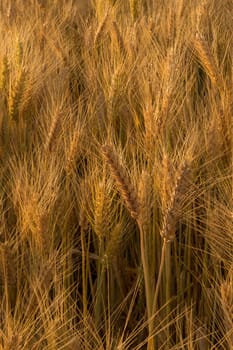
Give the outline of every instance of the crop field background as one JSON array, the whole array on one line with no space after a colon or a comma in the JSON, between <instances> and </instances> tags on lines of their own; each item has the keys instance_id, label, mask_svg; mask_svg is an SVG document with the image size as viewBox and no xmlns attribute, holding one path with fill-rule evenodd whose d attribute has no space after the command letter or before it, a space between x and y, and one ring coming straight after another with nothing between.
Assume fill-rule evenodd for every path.
<instances>
[{"instance_id":1,"label":"crop field background","mask_svg":"<svg viewBox=\"0 0 233 350\"><path fill-rule=\"evenodd\" d=\"M233 0L227 0L46 0L0 0L0 324L0 350L190 350L233 349Z\"/></svg>"}]
</instances>

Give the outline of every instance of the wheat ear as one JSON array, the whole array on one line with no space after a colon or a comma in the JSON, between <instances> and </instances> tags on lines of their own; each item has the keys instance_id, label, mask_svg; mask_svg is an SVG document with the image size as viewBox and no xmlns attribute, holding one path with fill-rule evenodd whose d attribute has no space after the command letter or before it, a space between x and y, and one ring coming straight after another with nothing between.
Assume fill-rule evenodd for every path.
<instances>
[{"instance_id":1,"label":"wheat ear","mask_svg":"<svg viewBox=\"0 0 233 350\"><path fill-rule=\"evenodd\" d=\"M16 279L14 265L11 252L12 250L10 246L9 242L3 242L5 243L0 243L0 248L1 266L0 264L1 270L1 274L3 277L5 281L5 282L9 288L15 285Z\"/></svg>"},{"instance_id":2,"label":"wheat ear","mask_svg":"<svg viewBox=\"0 0 233 350\"><path fill-rule=\"evenodd\" d=\"M108 11L105 15L104 19L102 21L99 25L96 32L94 39L94 46L96 46L97 45L102 34L106 25L108 18Z\"/></svg>"},{"instance_id":3,"label":"wheat ear","mask_svg":"<svg viewBox=\"0 0 233 350\"><path fill-rule=\"evenodd\" d=\"M126 51L123 38L118 27L117 23L114 20L112 23L112 31L113 37L118 46L123 54L127 53L126 52Z\"/></svg>"},{"instance_id":4,"label":"wheat ear","mask_svg":"<svg viewBox=\"0 0 233 350\"><path fill-rule=\"evenodd\" d=\"M201 34L197 32L196 35L194 42L194 47L199 58L201 63L205 69L213 85L219 88L221 88L222 84L221 77L218 69L217 64L212 53L211 52L210 48L207 42Z\"/></svg>"},{"instance_id":5,"label":"wheat ear","mask_svg":"<svg viewBox=\"0 0 233 350\"><path fill-rule=\"evenodd\" d=\"M23 70L21 70L19 75L17 79L14 87L11 87L9 92L8 107L10 120L17 120L18 116L19 108L23 95L24 92L26 79L27 75L25 71Z\"/></svg>"},{"instance_id":6,"label":"wheat ear","mask_svg":"<svg viewBox=\"0 0 233 350\"><path fill-rule=\"evenodd\" d=\"M130 14L133 21L135 21L137 19L138 15L138 1L140 0L129 0L130 10Z\"/></svg>"},{"instance_id":7,"label":"wheat ear","mask_svg":"<svg viewBox=\"0 0 233 350\"><path fill-rule=\"evenodd\" d=\"M167 39L168 41L168 45L172 45L174 43L176 31L176 20L175 13L173 5L171 5L168 12L167 31L168 35Z\"/></svg>"},{"instance_id":8,"label":"wheat ear","mask_svg":"<svg viewBox=\"0 0 233 350\"><path fill-rule=\"evenodd\" d=\"M78 130L76 130L74 134L73 138L71 141L70 146L67 153L65 169L68 175L70 175L75 168L76 161L78 157L79 152L80 138L80 131Z\"/></svg>"},{"instance_id":9,"label":"wheat ear","mask_svg":"<svg viewBox=\"0 0 233 350\"><path fill-rule=\"evenodd\" d=\"M22 42L18 39L17 41L16 52L15 63L16 61L16 65L19 69L21 67L23 59L23 46Z\"/></svg>"},{"instance_id":10,"label":"wheat ear","mask_svg":"<svg viewBox=\"0 0 233 350\"><path fill-rule=\"evenodd\" d=\"M190 168L187 162L186 162L182 165L181 169L178 174L173 192L172 193L165 216L165 217L162 229L161 234L165 241L169 242L174 240L177 223L180 217L183 197L185 192L190 171Z\"/></svg>"},{"instance_id":11,"label":"wheat ear","mask_svg":"<svg viewBox=\"0 0 233 350\"><path fill-rule=\"evenodd\" d=\"M51 125L45 142L45 150L51 150L54 142L58 133L59 127L60 122L62 114L61 111L58 111L53 117Z\"/></svg>"},{"instance_id":12,"label":"wheat ear","mask_svg":"<svg viewBox=\"0 0 233 350\"><path fill-rule=\"evenodd\" d=\"M119 251L122 240L122 230L121 223L117 223L115 227L112 232L111 232L109 241L107 243L105 254L104 256L106 260L105 263L109 266L111 266L113 262Z\"/></svg>"},{"instance_id":13,"label":"wheat ear","mask_svg":"<svg viewBox=\"0 0 233 350\"><path fill-rule=\"evenodd\" d=\"M112 146L108 145L103 145L102 149L104 156L110 168L111 174L114 179L116 183L117 188L124 202L126 207L133 218L137 220L139 213L139 202L138 197L134 188L130 181L125 169L122 165L117 155Z\"/></svg>"},{"instance_id":14,"label":"wheat ear","mask_svg":"<svg viewBox=\"0 0 233 350\"><path fill-rule=\"evenodd\" d=\"M109 213L110 203L106 195L106 190L105 186L106 186L104 182L101 182L96 189L95 203L94 208L94 228L95 232L100 240L107 236L108 231L109 227L109 219L108 221Z\"/></svg>"},{"instance_id":15,"label":"wheat ear","mask_svg":"<svg viewBox=\"0 0 233 350\"><path fill-rule=\"evenodd\" d=\"M2 63L2 68L0 82L0 90L7 89L9 81L9 72L10 74L9 67L9 63L7 55L4 55Z\"/></svg>"}]
</instances>

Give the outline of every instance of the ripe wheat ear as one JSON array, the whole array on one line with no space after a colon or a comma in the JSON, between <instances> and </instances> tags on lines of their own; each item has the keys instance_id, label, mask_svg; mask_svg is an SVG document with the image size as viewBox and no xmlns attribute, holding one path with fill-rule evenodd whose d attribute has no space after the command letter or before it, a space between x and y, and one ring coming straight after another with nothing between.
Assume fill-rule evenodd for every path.
<instances>
[{"instance_id":1,"label":"ripe wheat ear","mask_svg":"<svg viewBox=\"0 0 233 350\"><path fill-rule=\"evenodd\" d=\"M114 179L116 183L117 188L124 202L126 207L133 218L137 220L139 213L139 202L138 197L134 188L130 181L125 169L122 165L116 153L111 145L103 145L102 149L104 156L110 168L111 174Z\"/></svg>"}]
</instances>

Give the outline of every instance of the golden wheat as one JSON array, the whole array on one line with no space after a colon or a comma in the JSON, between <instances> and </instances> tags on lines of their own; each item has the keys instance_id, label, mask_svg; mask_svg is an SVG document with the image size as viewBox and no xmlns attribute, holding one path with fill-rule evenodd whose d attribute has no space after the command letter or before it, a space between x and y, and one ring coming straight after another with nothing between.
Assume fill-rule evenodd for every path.
<instances>
[{"instance_id":1,"label":"golden wheat","mask_svg":"<svg viewBox=\"0 0 233 350\"><path fill-rule=\"evenodd\" d=\"M127 349L163 350L210 349L226 350L232 348L232 265L233 261L232 180L232 24L233 2L229 0L196 1L108 0L36 0L12 1L0 1L0 92L1 161L0 172L1 206L0 211L0 349L68 350Z\"/></svg>"},{"instance_id":2,"label":"golden wheat","mask_svg":"<svg viewBox=\"0 0 233 350\"><path fill-rule=\"evenodd\" d=\"M120 193L129 212L133 218L137 218L139 214L139 204L136 192L131 183L125 169L120 162L118 156L114 151L112 146L108 145L104 145L102 148L105 157L111 171L111 174L115 180L119 193Z\"/></svg>"},{"instance_id":3,"label":"golden wheat","mask_svg":"<svg viewBox=\"0 0 233 350\"><path fill-rule=\"evenodd\" d=\"M218 67L215 59L206 40L205 39L201 34L197 32L194 41L194 47L197 53L201 63L205 69L213 85L220 89L222 88L222 82Z\"/></svg>"},{"instance_id":4,"label":"golden wheat","mask_svg":"<svg viewBox=\"0 0 233 350\"><path fill-rule=\"evenodd\" d=\"M161 235L166 241L170 241L174 240L175 236L176 229L178 221L181 215L182 203L185 193L187 190L187 184L189 180L190 168L189 163L184 163L181 168L177 176L175 185L169 201L168 208L167 208L162 228Z\"/></svg>"}]
</instances>

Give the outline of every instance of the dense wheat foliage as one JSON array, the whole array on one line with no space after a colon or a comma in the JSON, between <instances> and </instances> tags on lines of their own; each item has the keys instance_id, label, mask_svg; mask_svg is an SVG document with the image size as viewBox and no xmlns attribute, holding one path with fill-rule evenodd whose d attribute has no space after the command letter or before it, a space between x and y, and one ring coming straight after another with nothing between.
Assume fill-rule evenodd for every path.
<instances>
[{"instance_id":1,"label":"dense wheat foliage","mask_svg":"<svg viewBox=\"0 0 233 350\"><path fill-rule=\"evenodd\" d=\"M233 0L0 0L0 7L0 304L0 350L181 350L233 349Z\"/></svg>"}]
</instances>

